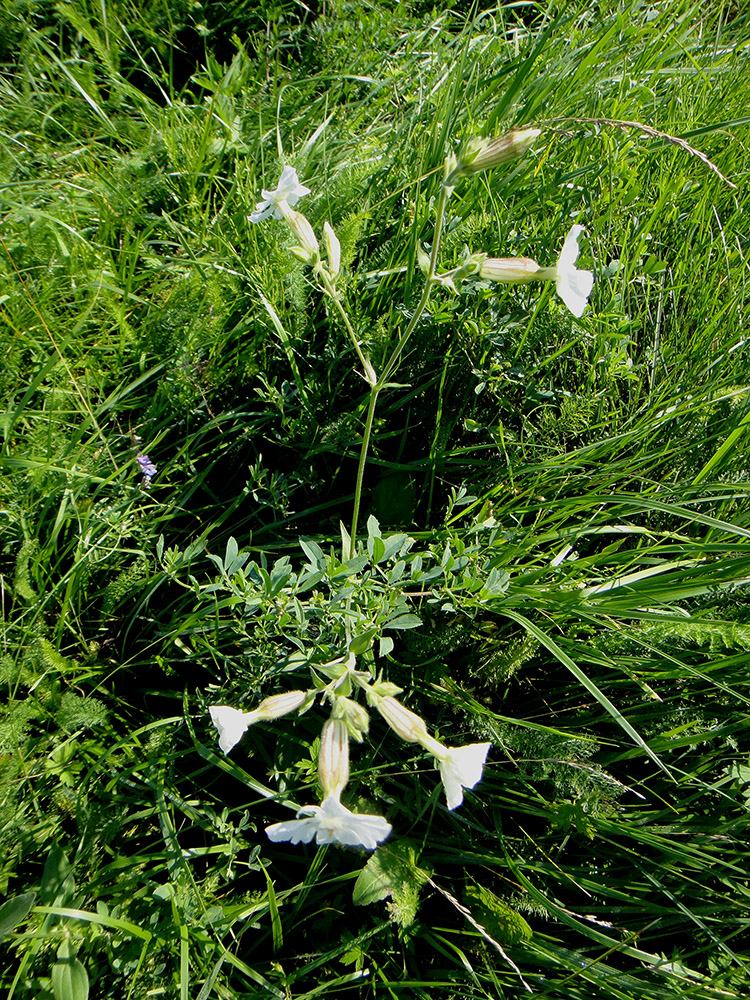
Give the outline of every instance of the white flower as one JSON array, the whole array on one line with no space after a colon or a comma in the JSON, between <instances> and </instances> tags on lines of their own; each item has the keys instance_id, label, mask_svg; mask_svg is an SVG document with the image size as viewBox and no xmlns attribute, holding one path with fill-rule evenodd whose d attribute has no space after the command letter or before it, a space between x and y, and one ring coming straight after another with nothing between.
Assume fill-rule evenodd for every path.
<instances>
[{"instance_id":1,"label":"white flower","mask_svg":"<svg viewBox=\"0 0 750 1000\"><path fill-rule=\"evenodd\" d=\"M573 315L579 318L585 309L593 286L594 277L592 271L576 269L575 262L579 253L578 239L583 230L582 226L574 225L567 236L556 265L552 267L542 267L532 258L480 258L476 255L468 263L478 267L479 277L492 281L517 284L540 280L555 280L556 292ZM472 270L466 265L463 270L459 267L455 273L456 280L461 280L471 275Z\"/></svg>"},{"instance_id":2,"label":"white flower","mask_svg":"<svg viewBox=\"0 0 750 1000\"><path fill-rule=\"evenodd\" d=\"M257 720L257 713L246 713L228 706L211 706L209 710L212 721L219 734L219 747L226 755L239 742L249 725Z\"/></svg>"},{"instance_id":3,"label":"white flower","mask_svg":"<svg viewBox=\"0 0 750 1000\"><path fill-rule=\"evenodd\" d=\"M309 843L315 838L318 844L337 842L349 846L361 846L371 851L390 834L392 827L382 816L367 814L355 814L343 806L336 795L328 795L319 806L304 806L296 814L307 818L277 823L266 828L267 836L274 842Z\"/></svg>"},{"instance_id":4,"label":"white flower","mask_svg":"<svg viewBox=\"0 0 750 1000\"><path fill-rule=\"evenodd\" d=\"M284 217L283 207L294 206L300 198L310 193L310 189L300 183L295 169L288 165L283 168L280 180L275 191L262 190L262 200L257 203L255 211L248 217L250 222L259 223L271 217L279 219Z\"/></svg>"},{"instance_id":5,"label":"white flower","mask_svg":"<svg viewBox=\"0 0 750 1000\"><path fill-rule=\"evenodd\" d=\"M307 699L307 693L303 691L291 691L267 697L254 711L246 713L228 706L210 706L209 711L213 723L218 731L220 749L226 754L238 743L249 726L258 721L278 718L300 708Z\"/></svg>"},{"instance_id":6,"label":"white flower","mask_svg":"<svg viewBox=\"0 0 750 1000\"><path fill-rule=\"evenodd\" d=\"M588 270L580 270L575 267L575 262L579 254L578 238L583 231L583 227L579 225L574 225L569 232L559 256L555 272L556 292L573 315L579 318L583 313L588 302L588 298L592 290L594 277L592 272Z\"/></svg>"},{"instance_id":7,"label":"white flower","mask_svg":"<svg viewBox=\"0 0 750 1000\"><path fill-rule=\"evenodd\" d=\"M463 788L473 789L481 779L484 765L491 743L473 744L457 748L442 748L444 752L437 755L441 777L445 792L448 810L453 810L463 803Z\"/></svg>"}]
</instances>

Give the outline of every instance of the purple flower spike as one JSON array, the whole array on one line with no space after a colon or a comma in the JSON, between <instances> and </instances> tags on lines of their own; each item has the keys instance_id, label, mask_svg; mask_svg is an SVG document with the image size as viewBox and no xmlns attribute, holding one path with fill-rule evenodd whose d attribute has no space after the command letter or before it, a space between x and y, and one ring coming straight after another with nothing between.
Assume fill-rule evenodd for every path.
<instances>
[{"instance_id":1,"label":"purple flower spike","mask_svg":"<svg viewBox=\"0 0 750 1000\"><path fill-rule=\"evenodd\" d=\"M151 479L156 474L157 470L156 466L151 461L148 455L143 453L137 455L136 460L144 477L144 481L143 485L147 487L150 485Z\"/></svg>"}]
</instances>

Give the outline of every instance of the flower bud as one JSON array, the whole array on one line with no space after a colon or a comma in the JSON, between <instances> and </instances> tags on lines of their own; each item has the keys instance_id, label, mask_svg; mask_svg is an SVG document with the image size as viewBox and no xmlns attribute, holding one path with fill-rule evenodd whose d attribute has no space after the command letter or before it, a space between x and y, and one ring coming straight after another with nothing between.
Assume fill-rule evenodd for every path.
<instances>
[{"instance_id":1,"label":"flower bud","mask_svg":"<svg viewBox=\"0 0 750 1000\"><path fill-rule=\"evenodd\" d=\"M349 778L349 739L346 725L342 719L332 718L325 723L321 736L318 764L318 774L325 798L332 796L338 799L347 783Z\"/></svg>"},{"instance_id":2,"label":"flower bud","mask_svg":"<svg viewBox=\"0 0 750 1000\"><path fill-rule=\"evenodd\" d=\"M305 263L313 265L320 260L319 245L309 220L301 213L287 207L284 211L284 216L292 231L301 245L292 249Z\"/></svg>"},{"instance_id":3,"label":"flower bud","mask_svg":"<svg viewBox=\"0 0 750 1000\"><path fill-rule=\"evenodd\" d=\"M363 738L369 731L369 715L365 708L352 699L345 697L338 697L335 701L332 712L332 717L343 720L346 726L350 737L358 742L362 742Z\"/></svg>"},{"instance_id":4,"label":"flower bud","mask_svg":"<svg viewBox=\"0 0 750 1000\"><path fill-rule=\"evenodd\" d=\"M378 680L366 688L365 691L368 701L371 706L377 706L379 700L389 696L393 697L398 694L402 693L403 689L392 683L384 680L379 676Z\"/></svg>"},{"instance_id":5,"label":"flower bud","mask_svg":"<svg viewBox=\"0 0 750 1000\"><path fill-rule=\"evenodd\" d=\"M339 274L341 263L341 249L340 242L330 224L326 221L323 226L324 242L328 259L330 273L335 276Z\"/></svg>"},{"instance_id":6,"label":"flower bud","mask_svg":"<svg viewBox=\"0 0 750 1000\"><path fill-rule=\"evenodd\" d=\"M515 129L493 140L477 139L470 140L461 152L454 173L458 176L470 176L481 171L495 167L518 158L526 153L535 140L542 132L538 129L527 129L519 130Z\"/></svg>"},{"instance_id":7,"label":"flower bud","mask_svg":"<svg viewBox=\"0 0 750 1000\"><path fill-rule=\"evenodd\" d=\"M259 720L266 720L275 719L290 713L301 707L308 696L307 692L301 691L290 691L268 697L250 714Z\"/></svg>"}]
</instances>

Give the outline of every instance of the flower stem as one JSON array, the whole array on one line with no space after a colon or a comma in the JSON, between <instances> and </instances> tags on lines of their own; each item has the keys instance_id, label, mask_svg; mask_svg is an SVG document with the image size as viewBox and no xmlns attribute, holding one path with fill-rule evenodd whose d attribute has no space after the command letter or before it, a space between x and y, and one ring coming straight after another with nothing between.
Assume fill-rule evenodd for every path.
<instances>
[{"instance_id":1,"label":"flower stem","mask_svg":"<svg viewBox=\"0 0 750 1000\"><path fill-rule=\"evenodd\" d=\"M364 353L347 313L342 304L331 279L325 270L321 270L320 277L324 289L342 320L364 370L364 377L371 387L377 383L377 376L371 362Z\"/></svg>"},{"instance_id":2,"label":"flower stem","mask_svg":"<svg viewBox=\"0 0 750 1000\"><path fill-rule=\"evenodd\" d=\"M441 186L436 216L432 250L429 267L421 297L413 314L398 342L380 377L370 383L370 393L360 453L355 490L348 558L353 558L356 548L356 539L360 510L364 473L377 403L380 392L387 387L388 381L397 368L402 354L419 320L425 309L435 282L435 275L447 203L453 188L444 182ZM364 357L349 322L336 298L332 295L333 299L337 304L357 349L369 380L369 372L375 375L374 371Z\"/></svg>"},{"instance_id":3,"label":"flower stem","mask_svg":"<svg viewBox=\"0 0 750 1000\"><path fill-rule=\"evenodd\" d=\"M382 387L396 369L404 349L425 309L434 284L440 243L446 208L452 189L448 184L441 185L436 217L434 236L429 268L421 298L404 332L400 338L391 357L385 366L378 384Z\"/></svg>"},{"instance_id":4,"label":"flower stem","mask_svg":"<svg viewBox=\"0 0 750 1000\"><path fill-rule=\"evenodd\" d=\"M352 558L355 552L356 538L360 508L364 473L376 406L379 394L382 388L379 384L371 385L368 407L362 441L355 487L351 529L350 534L348 558Z\"/></svg>"}]
</instances>

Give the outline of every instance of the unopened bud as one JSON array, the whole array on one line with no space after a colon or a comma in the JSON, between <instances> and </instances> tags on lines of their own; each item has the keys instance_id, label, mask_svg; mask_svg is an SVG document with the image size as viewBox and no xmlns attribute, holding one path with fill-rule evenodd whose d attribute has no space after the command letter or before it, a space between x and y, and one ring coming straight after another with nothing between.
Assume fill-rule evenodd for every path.
<instances>
[{"instance_id":1,"label":"unopened bud","mask_svg":"<svg viewBox=\"0 0 750 1000\"><path fill-rule=\"evenodd\" d=\"M349 780L349 741L347 728L343 720L331 718L325 724L322 731L318 762L318 774L325 798L332 796L338 798Z\"/></svg>"},{"instance_id":2,"label":"unopened bud","mask_svg":"<svg viewBox=\"0 0 750 1000\"><path fill-rule=\"evenodd\" d=\"M358 742L362 742L363 738L369 731L369 715L366 709L355 701L346 697L337 697L333 707L332 717L343 721L351 738Z\"/></svg>"},{"instance_id":3,"label":"unopened bud","mask_svg":"<svg viewBox=\"0 0 750 1000\"><path fill-rule=\"evenodd\" d=\"M307 218L303 214L289 208L284 211L284 216L294 234L301 244L292 251L306 263L313 265L320 259L319 245L311 225Z\"/></svg>"},{"instance_id":4,"label":"unopened bud","mask_svg":"<svg viewBox=\"0 0 750 1000\"><path fill-rule=\"evenodd\" d=\"M341 249L340 242L330 224L326 221L323 226L324 242L328 259L330 273L335 276L339 274L341 263Z\"/></svg>"},{"instance_id":5,"label":"unopened bud","mask_svg":"<svg viewBox=\"0 0 750 1000\"><path fill-rule=\"evenodd\" d=\"M457 167L453 171L456 176L469 176L484 170L498 166L518 158L528 151L534 141L541 133L540 129L527 129L519 130L515 129L493 140L481 139L473 139L469 141L459 155Z\"/></svg>"}]
</instances>

